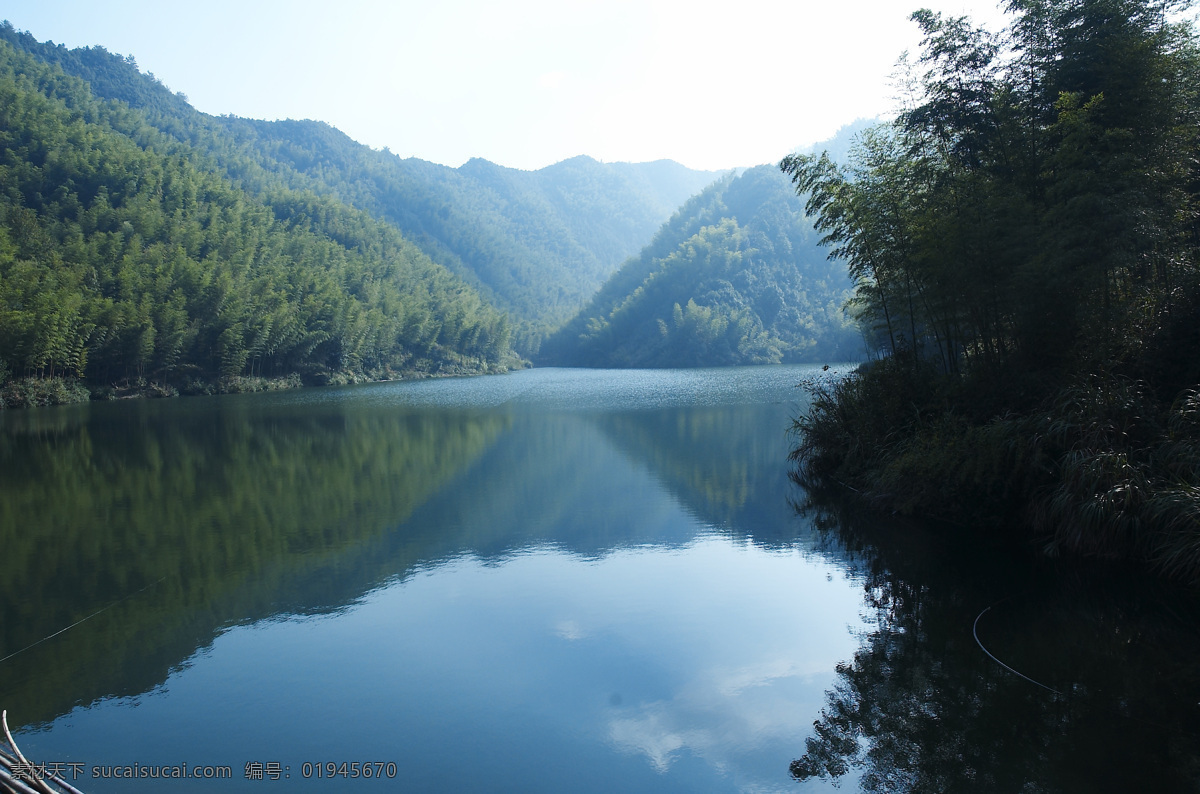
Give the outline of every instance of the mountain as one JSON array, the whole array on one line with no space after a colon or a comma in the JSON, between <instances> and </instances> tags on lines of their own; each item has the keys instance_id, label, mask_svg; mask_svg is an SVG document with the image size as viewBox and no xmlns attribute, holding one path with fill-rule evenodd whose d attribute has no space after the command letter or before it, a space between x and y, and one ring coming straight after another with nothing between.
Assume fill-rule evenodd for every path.
<instances>
[{"instance_id":1,"label":"mountain","mask_svg":"<svg viewBox=\"0 0 1200 794\"><path fill-rule=\"evenodd\" d=\"M222 123L270 157L259 160L263 167L292 178L290 183L333 196L394 225L432 257L465 279L514 320L516 347L525 355L535 355L542 338L573 315L626 258L637 252L679 205L718 177L718 172L693 171L673 162L602 164L584 155L532 172L503 167L477 157L456 169L413 158L406 159L359 144L329 125L313 121L261 121L223 117Z\"/></svg>"},{"instance_id":2,"label":"mountain","mask_svg":"<svg viewBox=\"0 0 1200 794\"><path fill-rule=\"evenodd\" d=\"M577 312L624 260L637 252L679 205L720 176L720 172L694 171L671 161L606 164L581 156L535 171L519 171L476 158L456 169L412 158L406 159L358 143L330 125L317 121L264 121L200 113L150 75L141 73L132 57L120 57L100 47L73 49L41 42L8 26L0 31L0 38L88 83L96 98L122 101L143 114L148 125L203 154L207 166L220 171L250 194L261 196L275 190L307 191L366 212L397 229L434 261L450 269L499 310L509 314L513 344L523 355L535 355L542 339Z\"/></svg>"},{"instance_id":3,"label":"mountain","mask_svg":"<svg viewBox=\"0 0 1200 794\"><path fill-rule=\"evenodd\" d=\"M148 379L179 385L245 376L298 374L314 380L372 372L486 371L501 368L510 353L508 321L462 280L434 261L389 225L330 196L291 187L244 155L220 123L206 123L178 97L138 73L132 62L96 49L71 51L37 43L4 24L0 34L0 376L69 374L96 384ZM86 80L64 73L60 63L143 101L141 107L97 95Z\"/></svg>"},{"instance_id":4,"label":"mountain","mask_svg":"<svg viewBox=\"0 0 1200 794\"><path fill-rule=\"evenodd\" d=\"M852 291L844 265L829 260L788 178L773 166L761 166L721 179L684 204L639 255L627 261L599 291L589 305L544 344L538 363L601 367L656 367L701 366L855 359L860 356L861 338L842 310Z\"/></svg>"},{"instance_id":5,"label":"mountain","mask_svg":"<svg viewBox=\"0 0 1200 794\"><path fill-rule=\"evenodd\" d=\"M324 123L309 121L258 121L223 118L225 124L271 158L260 163L279 174L289 170L308 179L292 182L336 197L394 225L432 257L460 275L514 320L514 343L523 354L535 355L543 337L571 317L628 257L637 252L680 204L720 176L718 172L695 171L670 161L604 164L583 155L533 172L510 169L476 157L457 169L370 149Z\"/></svg>"}]
</instances>

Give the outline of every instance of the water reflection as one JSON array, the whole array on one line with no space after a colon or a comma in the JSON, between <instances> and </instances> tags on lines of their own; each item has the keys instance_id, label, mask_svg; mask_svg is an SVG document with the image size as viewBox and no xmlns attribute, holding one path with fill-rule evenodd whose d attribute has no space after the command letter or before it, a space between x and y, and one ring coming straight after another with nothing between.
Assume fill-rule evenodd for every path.
<instances>
[{"instance_id":1,"label":"water reflection","mask_svg":"<svg viewBox=\"0 0 1200 794\"><path fill-rule=\"evenodd\" d=\"M14 550L0 561L0 658L101 609L74 629L3 662L0 699L22 725L22 748L47 760L178 762L313 761L330 756L395 759L411 787L430 791L506 787L545 790L747 790L788 786L786 760L817 709L836 662L850 655L859 602L855 590L805 550L817 537L787 509L784 429L802 372L782 368L711 373L524 373L514 377L106 406L0 417L0 539ZM85 790L117 790L96 779Z\"/></svg>"},{"instance_id":2,"label":"water reflection","mask_svg":"<svg viewBox=\"0 0 1200 794\"><path fill-rule=\"evenodd\" d=\"M833 779L853 772L863 790L894 792L957 791L1200 791L1200 605L1195 596L1125 572L1038 567L1017 554L975 543L948 546L943 532L931 543L919 526L891 526L828 501L809 508L829 530L838 555L851 551L874 622L851 661L838 665L838 679L790 772L798 780ZM978 616L978 638L993 655L1038 684L1005 670L982 651L971 632Z\"/></svg>"},{"instance_id":3,"label":"water reflection","mask_svg":"<svg viewBox=\"0 0 1200 794\"><path fill-rule=\"evenodd\" d=\"M767 368L715 372L617 373L537 371L492 378L20 412L0 415L0 659L0 697L26 751L48 761L230 763L237 774L221 791L264 786L239 775L248 761L395 760L412 790L823 790L835 781L876 791L1068 791L1200 788L1199 610L1194 599L1123 575L1038 570L1020 552L923 540L921 527L890 528L826 502L797 517L783 459L800 369ZM1060 693L1044 691L1005 671L980 651L970 631L976 616L989 604L979 635L997 656ZM162 784L88 780L85 791L165 791ZM396 781L357 782L355 789L393 788ZM34 643L84 617L69 633Z\"/></svg>"},{"instance_id":4,"label":"water reflection","mask_svg":"<svg viewBox=\"0 0 1200 794\"><path fill-rule=\"evenodd\" d=\"M382 578L420 560L427 550L401 537L386 537L387 557L373 556L387 529L395 526L491 445L508 424L505 415L426 414L340 409L295 411L260 401L235 399L132 405L98 405L60 412L8 412L0 442L0 658L7 656L0 693L7 708L27 723L50 719L73 705L112 695L130 695L153 688L224 626L277 613L329 610L353 600ZM38 641L82 619L66 641Z\"/></svg>"},{"instance_id":5,"label":"water reflection","mask_svg":"<svg viewBox=\"0 0 1200 794\"><path fill-rule=\"evenodd\" d=\"M672 494L699 522L768 548L790 548L795 542L811 543L808 523L791 520L789 505L791 487L780 466L780 454L786 450L786 412L778 405L769 404L755 407L727 406L605 414L596 420L612 443L630 458L646 464L659 484Z\"/></svg>"}]
</instances>

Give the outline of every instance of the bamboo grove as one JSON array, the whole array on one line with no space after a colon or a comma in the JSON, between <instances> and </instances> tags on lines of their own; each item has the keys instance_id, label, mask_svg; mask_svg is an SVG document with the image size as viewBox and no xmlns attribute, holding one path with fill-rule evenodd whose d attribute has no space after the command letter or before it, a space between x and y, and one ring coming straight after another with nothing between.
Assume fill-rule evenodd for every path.
<instances>
[{"instance_id":1,"label":"bamboo grove","mask_svg":"<svg viewBox=\"0 0 1200 794\"><path fill-rule=\"evenodd\" d=\"M917 62L901 61L898 84L905 106L894 123L864 133L845 167L827 157L791 156L782 162L836 257L845 260L857 287L851 304L884 360L850 381L819 388L813 411L797 423L803 434L795 455L812 479L852 481L898 508L976 522L983 516L1034 528L1049 550L1147 558L1170 572L1200 571L1200 509L1196 485L1200 459L1193 386L1200 380L1200 292L1196 258L1200 65L1194 31L1173 0L1009 0L1010 25L998 36L960 19L919 11L912 16L925 35Z\"/></svg>"}]
</instances>

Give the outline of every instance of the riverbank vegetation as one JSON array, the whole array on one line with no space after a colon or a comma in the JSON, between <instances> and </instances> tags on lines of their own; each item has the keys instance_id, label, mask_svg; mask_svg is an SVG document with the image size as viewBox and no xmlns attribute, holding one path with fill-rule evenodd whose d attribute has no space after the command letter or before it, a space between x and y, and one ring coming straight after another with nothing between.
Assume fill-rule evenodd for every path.
<instances>
[{"instance_id":1,"label":"riverbank vegetation","mask_svg":"<svg viewBox=\"0 0 1200 794\"><path fill-rule=\"evenodd\" d=\"M894 124L865 132L844 168L825 157L793 155L781 163L857 284L853 305L872 335L881 359L848 379L814 385L813 408L796 422L799 440L793 456L809 483L848 485L888 509L1032 534L1047 552L1138 559L1171 576L1200 579L1200 280L1197 201L1200 190L1200 60L1192 24L1176 21L1182 4L1168 0L1010 0L1011 25L996 36L967 21L921 11L912 16L924 33L923 52L901 85L910 99Z\"/></svg>"}]
</instances>

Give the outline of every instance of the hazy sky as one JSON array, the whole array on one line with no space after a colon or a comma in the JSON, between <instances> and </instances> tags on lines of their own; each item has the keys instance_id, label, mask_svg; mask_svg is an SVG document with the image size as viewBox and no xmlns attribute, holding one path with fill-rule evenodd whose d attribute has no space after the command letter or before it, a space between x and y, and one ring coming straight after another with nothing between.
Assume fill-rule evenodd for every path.
<instances>
[{"instance_id":1,"label":"hazy sky","mask_svg":"<svg viewBox=\"0 0 1200 794\"><path fill-rule=\"evenodd\" d=\"M716 169L774 162L793 149L825 138L855 118L887 114L892 105L888 78L902 50L918 51L919 34L907 14L922 6L999 25L1003 18L992 0L828 0L693 2L423 0L419 2L223 0L183 3L142 0L4 0L0 15L38 38L74 47L98 44L136 61L203 112L263 118L311 118L327 121L363 143L455 167L476 155L515 168L534 169L583 153L608 162L671 158L693 168Z\"/></svg>"}]
</instances>

